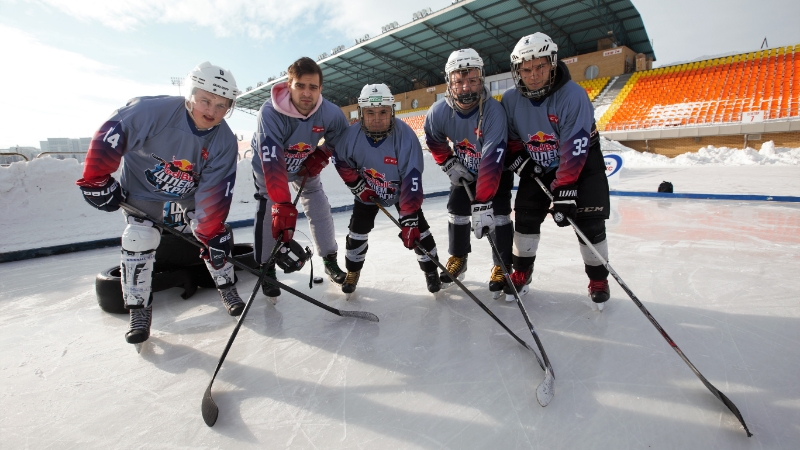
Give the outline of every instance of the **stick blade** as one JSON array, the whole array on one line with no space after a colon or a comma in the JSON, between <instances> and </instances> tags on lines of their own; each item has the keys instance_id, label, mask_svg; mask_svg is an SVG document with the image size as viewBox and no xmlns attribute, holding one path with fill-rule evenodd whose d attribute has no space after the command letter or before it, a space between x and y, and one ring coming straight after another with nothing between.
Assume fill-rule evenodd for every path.
<instances>
[{"instance_id":1,"label":"stick blade","mask_svg":"<svg viewBox=\"0 0 800 450\"><path fill-rule=\"evenodd\" d=\"M341 310L340 312L342 317L351 317L366 320L373 322L379 322L379 318L374 314L370 312L364 311L353 311Z\"/></svg>"},{"instance_id":2,"label":"stick blade","mask_svg":"<svg viewBox=\"0 0 800 450\"><path fill-rule=\"evenodd\" d=\"M545 407L550 403L553 398L555 392L554 387L554 376L550 370L546 370L544 379L537 388L536 393L538 403L543 407Z\"/></svg>"},{"instance_id":3,"label":"stick blade","mask_svg":"<svg viewBox=\"0 0 800 450\"><path fill-rule=\"evenodd\" d=\"M217 420L219 412L219 410L211 395L211 385L210 383L204 394L201 405L201 410L203 418L205 422L208 427L213 427Z\"/></svg>"}]
</instances>

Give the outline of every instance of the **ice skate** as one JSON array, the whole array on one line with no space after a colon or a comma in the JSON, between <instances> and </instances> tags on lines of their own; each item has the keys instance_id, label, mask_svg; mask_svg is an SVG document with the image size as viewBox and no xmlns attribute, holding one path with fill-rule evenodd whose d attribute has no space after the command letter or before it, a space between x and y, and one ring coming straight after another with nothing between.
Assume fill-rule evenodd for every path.
<instances>
[{"instance_id":1,"label":"ice skate","mask_svg":"<svg viewBox=\"0 0 800 450\"><path fill-rule=\"evenodd\" d=\"M437 271L435 270L429 272L425 272L425 277L428 291L434 294L438 293L441 289L441 282L440 277Z\"/></svg>"},{"instance_id":2,"label":"ice skate","mask_svg":"<svg viewBox=\"0 0 800 450\"><path fill-rule=\"evenodd\" d=\"M455 276L460 281L464 278L467 267L467 262L468 254L463 256L450 256L446 265L447 271ZM450 286L453 282L447 272L442 272L440 278L442 285L442 289L445 289Z\"/></svg>"},{"instance_id":3,"label":"ice skate","mask_svg":"<svg viewBox=\"0 0 800 450\"><path fill-rule=\"evenodd\" d=\"M497 300L504 295L504 289L506 285L506 282L502 268L500 266L494 265L490 276L489 287L489 291L492 292L493 299Z\"/></svg>"},{"instance_id":4,"label":"ice skate","mask_svg":"<svg viewBox=\"0 0 800 450\"><path fill-rule=\"evenodd\" d=\"M235 317L241 315L245 305L238 293L234 285L218 289L223 304L229 315Z\"/></svg>"},{"instance_id":5,"label":"ice skate","mask_svg":"<svg viewBox=\"0 0 800 450\"><path fill-rule=\"evenodd\" d=\"M140 344L148 339L150 335L150 330L152 319L152 305L145 308L131 309L130 312L130 319L129 330L125 333L125 338L128 343L135 344ZM140 352L141 347L137 346L137 352Z\"/></svg>"},{"instance_id":6,"label":"ice skate","mask_svg":"<svg viewBox=\"0 0 800 450\"><path fill-rule=\"evenodd\" d=\"M323 258L324 269L325 273L329 276L330 281L339 285L341 285L345 280L346 272L342 271L337 262L337 253L335 252L328 255Z\"/></svg>"},{"instance_id":7,"label":"ice skate","mask_svg":"<svg viewBox=\"0 0 800 450\"><path fill-rule=\"evenodd\" d=\"M349 300L355 291L359 280L360 275L360 271L348 271L342 285L342 292L346 294L345 299Z\"/></svg>"},{"instance_id":8,"label":"ice skate","mask_svg":"<svg viewBox=\"0 0 800 450\"><path fill-rule=\"evenodd\" d=\"M610 288L607 280L590 280L588 287L588 294L592 302L593 309L602 312L606 301L610 298Z\"/></svg>"},{"instance_id":9,"label":"ice skate","mask_svg":"<svg viewBox=\"0 0 800 450\"><path fill-rule=\"evenodd\" d=\"M281 295L281 291L279 287L271 284L265 279L262 284L262 292L273 305L277 304L278 299L277 297ZM277 279L275 266L273 265L261 264L261 271L262 275L266 270L266 275L274 279Z\"/></svg>"},{"instance_id":10,"label":"ice skate","mask_svg":"<svg viewBox=\"0 0 800 450\"><path fill-rule=\"evenodd\" d=\"M528 293L532 277L532 267L525 270L515 270L510 276L513 285L520 297ZM506 302L515 302L515 297L513 291L510 286L506 286L504 290L506 294Z\"/></svg>"}]
</instances>

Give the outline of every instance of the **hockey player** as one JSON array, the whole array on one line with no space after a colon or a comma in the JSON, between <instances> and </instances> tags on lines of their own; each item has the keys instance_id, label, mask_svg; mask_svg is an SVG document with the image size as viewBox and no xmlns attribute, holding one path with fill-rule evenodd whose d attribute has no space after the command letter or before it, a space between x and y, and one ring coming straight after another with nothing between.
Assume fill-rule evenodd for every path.
<instances>
[{"instance_id":1,"label":"hockey player","mask_svg":"<svg viewBox=\"0 0 800 450\"><path fill-rule=\"evenodd\" d=\"M252 162L259 203L255 218L254 243L256 261L269 276L275 278L275 265L266 261L281 232L283 242L291 241L294 233L298 211L292 203L289 184L297 191L306 177L300 201L310 225L311 232L317 251L323 258L325 270L331 281L341 285L346 275L338 266L334 224L327 197L324 192L319 174L327 165L335 145L348 126L347 120L340 109L322 97L323 75L318 65L310 58L304 57L294 62L287 70L288 81L274 85L271 90L271 99L264 103L258 114L258 128L252 140L253 154ZM280 288L265 282L263 286L264 295L273 299L280 295ZM317 145L324 136L325 145Z\"/></svg>"},{"instance_id":2,"label":"hockey player","mask_svg":"<svg viewBox=\"0 0 800 450\"><path fill-rule=\"evenodd\" d=\"M451 182L448 210L449 258L446 267L457 278L462 279L467 268L467 259L470 252L470 218L476 239L483 238L485 228L493 235L506 267L511 268L512 258L513 225L510 218L513 172L503 170L506 153L507 122L505 112L499 102L490 96L484 84L483 60L474 49L461 49L451 53L445 67L447 90L444 98L433 105L426 115L424 126L426 141L435 161L449 177ZM494 264L490 277L489 289L499 298L506 283L500 263L493 254ZM446 273L441 273L441 280L444 286L453 282ZM474 198L472 203L461 181L466 181ZM448 138L453 144L452 150L448 143Z\"/></svg>"},{"instance_id":3,"label":"hockey player","mask_svg":"<svg viewBox=\"0 0 800 450\"><path fill-rule=\"evenodd\" d=\"M608 261L608 246L606 240L605 221L610 215L609 189L605 173L605 167L594 120L593 107L584 90L573 81L565 64L557 60L557 46L550 37L541 32L521 38L511 53L511 72L517 88L504 92L501 102L507 114L509 125L509 147L508 166L521 177L515 202L514 271L511 278L520 293L527 292L540 238L540 227L548 212L550 200L535 181L536 176L550 189L554 198L551 212L558 227L570 226L567 217L573 220L603 257ZM588 290L594 305L600 310L610 294L607 278L609 272L579 238L580 249L586 272L590 280Z\"/></svg>"},{"instance_id":4,"label":"hockey player","mask_svg":"<svg viewBox=\"0 0 800 450\"><path fill-rule=\"evenodd\" d=\"M233 112L236 96L240 93L231 72L204 61L193 69L186 78L187 91L185 97L164 96L135 98L119 109L101 126L92 139L84 165L83 177L76 182L88 203L102 211L116 211L123 200L158 220L163 218L165 202L174 201L183 209L194 234L206 247L201 253L220 293L224 307L231 316L239 316L245 306L234 286L234 268L229 261L232 236L224 225L230 207L234 185L238 150L235 136L224 120ZM126 307L130 309L130 326L125 336L128 343L138 344L149 338L152 315L152 275L156 249L160 241L160 232L149 220L124 213L127 226L122 236L121 275L123 297ZM111 175L123 164L119 182Z\"/></svg>"},{"instance_id":5,"label":"hockey player","mask_svg":"<svg viewBox=\"0 0 800 450\"><path fill-rule=\"evenodd\" d=\"M346 244L346 262L347 274L341 289L348 297L355 291L368 249L368 234L373 229L375 218L379 210L372 199L376 199L384 205L395 205L399 212L402 229L400 236L405 247L415 250L420 267L424 271L428 290L432 293L439 292L441 285L436 264L416 246L419 242L433 257L437 255L435 242L421 208L423 200L423 188L421 182L423 167L422 152L418 137L408 125L394 118L394 98L386 84L365 85L358 98L359 124L351 125L334 152L334 161L336 169L355 197Z\"/></svg>"}]
</instances>

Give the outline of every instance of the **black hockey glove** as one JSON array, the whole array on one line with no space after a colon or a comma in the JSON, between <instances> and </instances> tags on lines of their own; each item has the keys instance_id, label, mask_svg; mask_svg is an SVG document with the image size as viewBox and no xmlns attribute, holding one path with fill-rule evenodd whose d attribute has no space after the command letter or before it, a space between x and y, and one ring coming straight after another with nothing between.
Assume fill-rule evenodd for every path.
<instances>
[{"instance_id":1,"label":"black hockey glove","mask_svg":"<svg viewBox=\"0 0 800 450\"><path fill-rule=\"evenodd\" d=\"M577 187L574 185L557 186L553 191L553 208L552 213L554 220L559 227L569 226L570 224L567 218L575 220L577 212Z\"/></svg>"},{"instance_id":2,"label":"black hockey glove","mask_svg":"<svg viewBox=\"0 0 800 450\"><path fill-rule=\"evenodd\" d=\"M95 187L79 186L83 194L84 199L91 205L99 210L109 212L118 211L121 202L125 201L126 196L118 182L113 177L109 177L105 184L99 187Z\"/></svg>"},{"instance_id":3,"label":"black hockey glove","mask_svg":"<svg viewBox=\"0 0 800 450\"><path fill-rule=\"evenodd\" d=\"M214 269L218 270L224 267L228 256L231 252L232 236L231 231L227 229L224 232L208 240L205 249L201 249L201 257L208 260L211 265Z\"/></svg>"},{"instance_id":4,"label":"black hockey glove","mask_svg":"<svg viewBox=\"0 0 800 450\"><path fill-rule=\"evenodd\" d=\"M524 151L519 153L516 157L509 158L506 160L507 164L506 163L507 168L515 172L521 178L527 178L540 177L545 173L544 168L533 161L527 151Z\"/></svg>"}]
</instances>

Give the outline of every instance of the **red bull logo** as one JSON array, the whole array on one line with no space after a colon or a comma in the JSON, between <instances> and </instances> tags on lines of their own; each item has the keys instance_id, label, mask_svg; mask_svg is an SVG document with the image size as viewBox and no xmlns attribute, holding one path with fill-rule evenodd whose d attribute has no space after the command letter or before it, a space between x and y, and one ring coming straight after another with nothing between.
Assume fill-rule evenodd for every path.
<instances>
[{"instance_id":1,"label":"red bull logo","mask_svg":"<svg viewBox=\"0 0 800 450\"><path fill-rule=\"evenodd\" d=\"M311 151L312 150L312 146L303 142L301 142L287 147L287 152L300 153L306 153Z\"/></svg>"},{"instance_id":2,"label":"red bull logo","mask_svg":"<svg viewBox=\"0 0 800 450\"><path fill-rule=\"evenodd\" d=\"M365 169L363 173L366 176L374 180L381 182L385 181L385 175L372 168L368 169Z\"/></svg>"},{"instance_id":3,"label":"red bull logo","mask_svg":"<svg viewBox=\"0 0 800 450\"><path fill-rule=\"evenodd\" d=\"M193 166L193 165L190 161L183 159L179 160L173 160L171 164L173 167L182 172L192 172Z\"/></svg>"},{"instance_id":4,"label":"red bull logo","mask_svg":"<svg viewBox=\"0 0 800 450\"><path fill-rule=\"evenodd\" d=\"M476 174L480 165L481 153L476 150L476 146L468 141L466 138L461 141L454 144L454 148L457 156L463 165L469 170Z\"/></svg>"},{"instance_id":5,"label":"red bull logo","mask_svg":"<svg viewBox=\"0 0 800 450\"><path fill-rule=\"evenodd\" d=\"M532 142L542 143L553 142L553 141L557 142L556 136L552 134L548 134L540 131L533 135L529 135L529 142L534 143Z\"/></svg>"}]
</instances>

